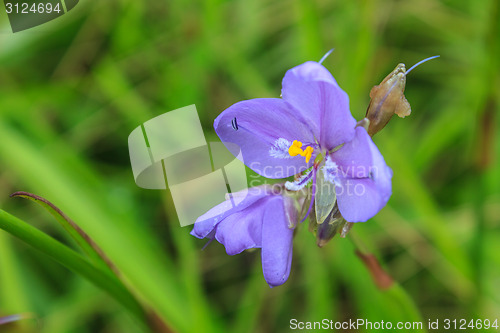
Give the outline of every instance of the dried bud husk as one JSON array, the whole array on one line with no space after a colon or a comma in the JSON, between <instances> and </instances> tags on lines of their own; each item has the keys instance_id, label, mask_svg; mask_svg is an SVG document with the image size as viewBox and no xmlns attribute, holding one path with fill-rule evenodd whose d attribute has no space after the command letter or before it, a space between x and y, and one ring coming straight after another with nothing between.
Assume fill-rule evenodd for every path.
<instances>
[{"instance_id":1,"label":"dried bud husk","mask_svg":"<svg viewBox=\"0 0 500 333\"><path fill-rule=\"evenodd\" d=\"M370 122L368 130L368 134L372 136L385 127L393 115L396 114L403 118L411 114L411 108L409 103L405 98L404 93L406 82L406 72L405 65L401 63L378 85L373 87L370 92L370 96L371 100L367 110L366 117Z\"/></svg>"},{"instance_id":2,"label":"dried bud husk","mask_svg":"<svg viewBox=\"0 0 500 333\"><path fill-rule=\"evenodd\" d=\"M316 237L317 239L317 246L322 247L328 243L337 233L341 231L346 223L347 223L340 213L336 202L335 205L331 211L327 219L324 223L317 225Z\"/></svg>"}]
</instances>

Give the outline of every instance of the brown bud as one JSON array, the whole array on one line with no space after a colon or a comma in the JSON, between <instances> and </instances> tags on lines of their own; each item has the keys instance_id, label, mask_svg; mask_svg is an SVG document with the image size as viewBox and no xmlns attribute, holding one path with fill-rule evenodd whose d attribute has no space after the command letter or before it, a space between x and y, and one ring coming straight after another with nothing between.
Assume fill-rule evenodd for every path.
<instances>
[{"instance_id":1,"label":"brown bud","mask_svg":"<svg viewBox=\"0 0 500 333\"><path fill-rule=\"evenodd\" d=\"M406 69L404 64L400 63L396 67L379 85L373 87L370 92L370 96L371 100L367 110L366 117L370 121L368 130L368 134L372 136L383 128L384 128L394 114L403 117L410 115L411 111L410 105L404 95L406 80Z\"/></svg>"},{"instance_id":2,"label":"brown bud","mask_svg":"<svg viewBox=\"0 0 500 333\"><path fill-rule=\"evenodd\" d=\"M370 93L371 100L366 113L366 118L370 121L368 131L369 135L372 136L383 128L391 118L393 114L397 114L398 116L403 118L411 114L411 108L409 103L405 98L404 93L406 82L406 76L415 68L428 61L440 57L437 55L422 60L406 70L404 64L400 63L396 67L379 85L373 87Z\"/></svg>"}]
</instances>

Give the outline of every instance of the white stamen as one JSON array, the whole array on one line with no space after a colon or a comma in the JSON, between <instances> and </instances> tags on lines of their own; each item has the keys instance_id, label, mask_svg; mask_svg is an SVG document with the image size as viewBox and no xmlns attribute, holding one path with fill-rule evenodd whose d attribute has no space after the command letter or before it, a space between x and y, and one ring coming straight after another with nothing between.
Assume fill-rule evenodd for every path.
<instances>
[{"instance_id":1,"label":"white stamen","mask_svg":"<svg viewBox=\"0 0 500 333\"><path fill-rule=\"evenodd\" d=\"M287 140L283 138L280 138L275 141L274 146L270 149L269 153L271 157L286 159L291 157L288 152L289 148L291 145L290 141Z\"/></svg>"},{"instance_id":2,"label":"white stamen","mask_svg":"<svg viewBox=\"0 0 500 333\"><path fill-rule=\"evenodd\" d=\"M325 180L337 186L341 186L341 184L338 176L339 170L339 168L337 164L333 161L329 155L326 157L325 164L323 171Z\"/></svg>"},{"instance_id":3,"label":"white stamen","mask_svg":"<svg viewBox=\"0 0 500 333\"><path fill-rule=\"evenodd\" d=\"M298 191L305 187L306 185L312 181L312 167L311 169L296 180L292 182L288 181L285 184L286 189L290 190L291 191Z\"/></svg>"}]
</instances>

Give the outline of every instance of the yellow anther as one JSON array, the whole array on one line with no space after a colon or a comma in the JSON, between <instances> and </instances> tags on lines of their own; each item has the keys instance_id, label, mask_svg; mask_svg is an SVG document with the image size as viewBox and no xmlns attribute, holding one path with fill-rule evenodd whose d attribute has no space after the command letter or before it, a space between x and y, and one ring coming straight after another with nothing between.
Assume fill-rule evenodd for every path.
<instances>
[{"instance_id":1,"label":"yellow anther","mask_svg":"<svg viewBox=\"0 0 500 333\"><path fill-rule=\"evenodd\" d=\"M292 144L289 148L288 152L290 156L294 157L300 154L300 155L305 156L301 154L303 154L303 150L301 149L302 145L302 144L300 141L294 140Z\"/></svg>"},{"instance_id":2,"label":"yellow anther","mask_svg":"<svg viewBox=\"0 0 500 333\"><path fill-rule=\"evenodd\" d=\"M292 144L289 148L288 152L290 156L294 157L298 155L305 157L306 161L306 163L308 163L311 157L314 150L315 149L309 146L304 150L301 148L303 144L300 141L294 140Z\"/></svg>"},{"instance_id":3,"label":"yellow anther","mask_svg":"<svg viewBox=\"0 0 500 333\"><path fill-rule=\"evenodd\" d=\"M301 156L305 156L306 163L309 163L309 161L311 157L314 150L312 147L308 146L305 150L303 155Z\"/></svg>"}]
</instances>

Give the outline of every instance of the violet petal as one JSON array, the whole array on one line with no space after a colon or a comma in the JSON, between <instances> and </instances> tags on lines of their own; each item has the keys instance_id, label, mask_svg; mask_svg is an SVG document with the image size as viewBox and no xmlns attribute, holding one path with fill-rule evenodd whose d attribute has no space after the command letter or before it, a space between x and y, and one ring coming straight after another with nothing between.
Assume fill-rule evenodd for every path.
<instances>
[{"instance_id":1,"label":"violet petal","mask_svg":"<svg viewBox=\"0 0 500 333\"><path fill-rule=\"evenodd\" d=\"M298 120L293 114L294 110L290 105L281 99L273 98L263 98L244 101L234 104L217 117L214 123L215 130L222 141L236 144L241 150L240 158L246 165L259 174L268 178L285 178L305 170L313 164L314 158L307 164L302 156L283 158L272 157L271 152L278 140L283 139L291 143L295 140L301 141L305 144L315 142L311 131L306 124ZM237 157L240 151L234 151L234 147L226 146ZM236 117L237 127L234 121Z\"/></svg>"},{"instance_id":2,"label":"violet petal","mask_svg":"<svg viewBox=\"0 0 500 333\"><path fill-rule=\"evenodd\" d=\"M356 122L350 113L348 96L338 85L334 78L326 68L320 64L316 62L309 61L291 69L286 73L282 83L282 95L283 99L292 105L297 111L297 117L308 124L322 147L330 150L343 143L350 141L354 135L354 129Z\"/></svg>"},{"instance_id":3,"label":"violet petal","mask_svg":"<svg viewBox=\"0 0 500 333\"><path fill-rule=\"evenodd\" d=\"M288 279L290 272L292 257L292 244L294 229L289 228L285 214L281 197L276 197L271 199L266 206L262 228L262 261L263 273L266 281L270 287L281 285Z\"/></svg>"}]
</instances>

